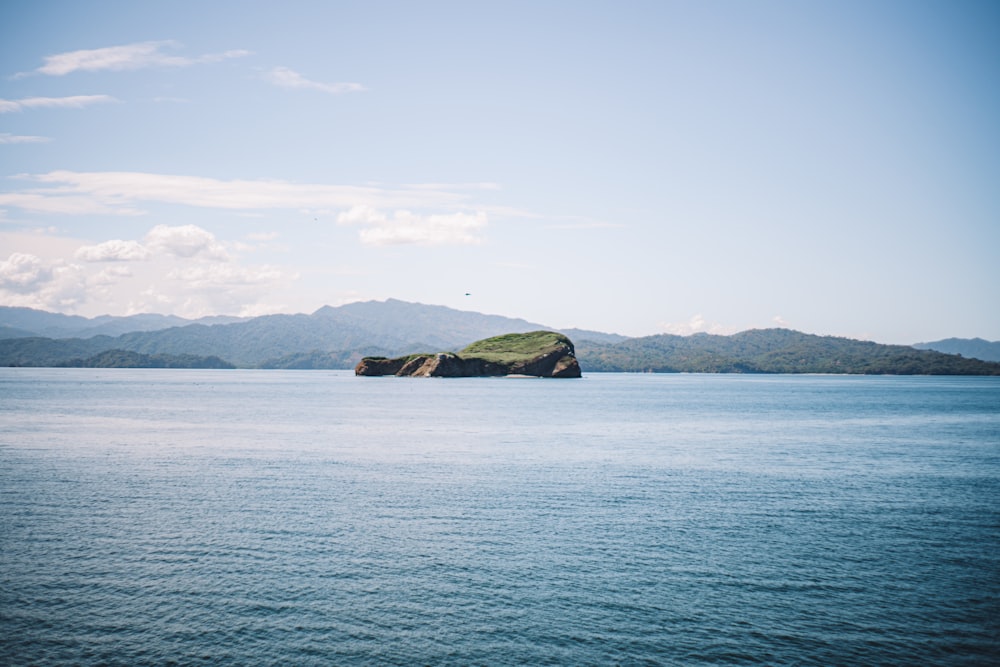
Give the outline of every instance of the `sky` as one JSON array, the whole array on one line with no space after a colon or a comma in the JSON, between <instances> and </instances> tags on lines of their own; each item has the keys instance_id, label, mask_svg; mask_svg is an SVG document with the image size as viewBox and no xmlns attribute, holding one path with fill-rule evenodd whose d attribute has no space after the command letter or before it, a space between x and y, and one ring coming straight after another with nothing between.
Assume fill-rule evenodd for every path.
<instances>
[{"instance_id":1,"label":"sky","mask_svg":"<svg viewBox=\"0 0 1000 667\"><path fill-rule=\"evenodd\" d=\"M631 335L717 333L772 327L902 344L956 337L1000 339L1000 2L933 0L562 2L109 1L7 0L0 5L0 304L89 316L154 312L187 317L305 312L355 301L392 298L520 318L558 328L575 327Z\"/></svg>"}]
</instances>

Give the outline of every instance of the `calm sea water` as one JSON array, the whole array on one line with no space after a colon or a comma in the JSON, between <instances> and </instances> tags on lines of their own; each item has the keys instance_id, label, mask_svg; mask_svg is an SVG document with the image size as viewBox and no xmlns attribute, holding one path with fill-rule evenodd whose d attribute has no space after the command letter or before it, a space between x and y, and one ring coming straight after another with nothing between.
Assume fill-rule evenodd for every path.
<instances>
[{"instance_id":1,"label":"calm sea water","mask_svg":"<svg viewBox=\"0 0 1000 667\"><path fill-rule=\"evenodd\" d=\"M976 665L1000 662L1000 378L745 376L591 374L581 380L356 378L348 372L0 369L0 664L420 665L609 664L902 664Z\"/></svg>"}]
</instances>

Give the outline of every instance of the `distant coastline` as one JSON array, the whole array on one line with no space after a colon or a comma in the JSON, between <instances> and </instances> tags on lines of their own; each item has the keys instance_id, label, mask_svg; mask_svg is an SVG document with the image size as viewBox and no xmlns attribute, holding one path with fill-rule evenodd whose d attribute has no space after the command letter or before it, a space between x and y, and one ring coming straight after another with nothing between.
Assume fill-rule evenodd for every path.
<instances>
[{"instance_id":1,"label":"distant coastline","mask_svg":"<svg viewBox=\"0 0 1000 667\"><path fill-rule=\"evenodd\" d=\"M353 369L363 357L397 357L433 350L457 352L472 342L504 334L552 328L526 321L390 299L383 302L360 302L335 308L325 307L309 315L276 315L240 320L218 318L176 326L176 318L142 316L93 320L22 308L0 307L0 366L57 367L329 369ZM573 339L582 372L811 373L916 375L1000 375L1000 363L937 350L810 334L784 329L762 329L727 335L696 334L688 336L665 334L634 338L601 332L581 330L559 331ZM122 333L90 335L96 327ZM1000 344L970 340L981 349Z\"/></svg>"}]
</instances>

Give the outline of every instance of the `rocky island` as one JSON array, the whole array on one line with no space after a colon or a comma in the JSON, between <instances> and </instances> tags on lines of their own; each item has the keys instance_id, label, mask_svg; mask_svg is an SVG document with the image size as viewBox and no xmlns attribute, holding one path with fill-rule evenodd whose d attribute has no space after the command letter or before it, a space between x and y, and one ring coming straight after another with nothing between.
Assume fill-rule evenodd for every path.
<instances>
[{"instance_id":1,"label":"rocky island","mask_svg":"<svg viewBox=\"0 0 1000 667\"><path fill-rule=\"evenodd\" d=\"M395 358L365 357L356 365L355 372L358 376L465 377L480 377L516 375L561 378L580 378L581 373L573 344L567 336L546 330L537 332L507 334L478 341L456 353L414 354Z\"/></svg>"}]
</instances>

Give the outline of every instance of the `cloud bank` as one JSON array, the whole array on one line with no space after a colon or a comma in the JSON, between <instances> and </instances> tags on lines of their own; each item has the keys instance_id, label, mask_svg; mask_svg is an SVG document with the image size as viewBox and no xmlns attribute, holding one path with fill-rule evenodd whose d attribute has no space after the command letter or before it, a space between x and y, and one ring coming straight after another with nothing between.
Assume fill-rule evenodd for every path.
<instances>
[{"instance_id":1,"label":"cloud bank","mask_svg":"<svg viewBox=\"0 0 1000 667\"><path fill-rule=\"evenodd\" d=\"M210 232L194 225L156 225L141 239L115 239L77 247L71 258L16 252L0 262L0 302L9 305L71 312L88 303L101 303L107 308L127 313L165 311L191 317L223 312L239 314L246 312L258 314L275 310L265 301L274 290L286 287L298 277L296 273L280 267L243 264Z\"/></svg>"},{"instance_id":2,"label":"cloud bank","mask_svg":"<svg viewBox=\"0 0 1000 667\"><path fill-rule=\"evenodd\" d=\"M0 262L0 289L16 293L29 293L36 290L42 285L51 280L52 272L50 268L44 266L42 260L37 256L25 253L13 253L7 260Z\"/></svg>"}]
</instances>

